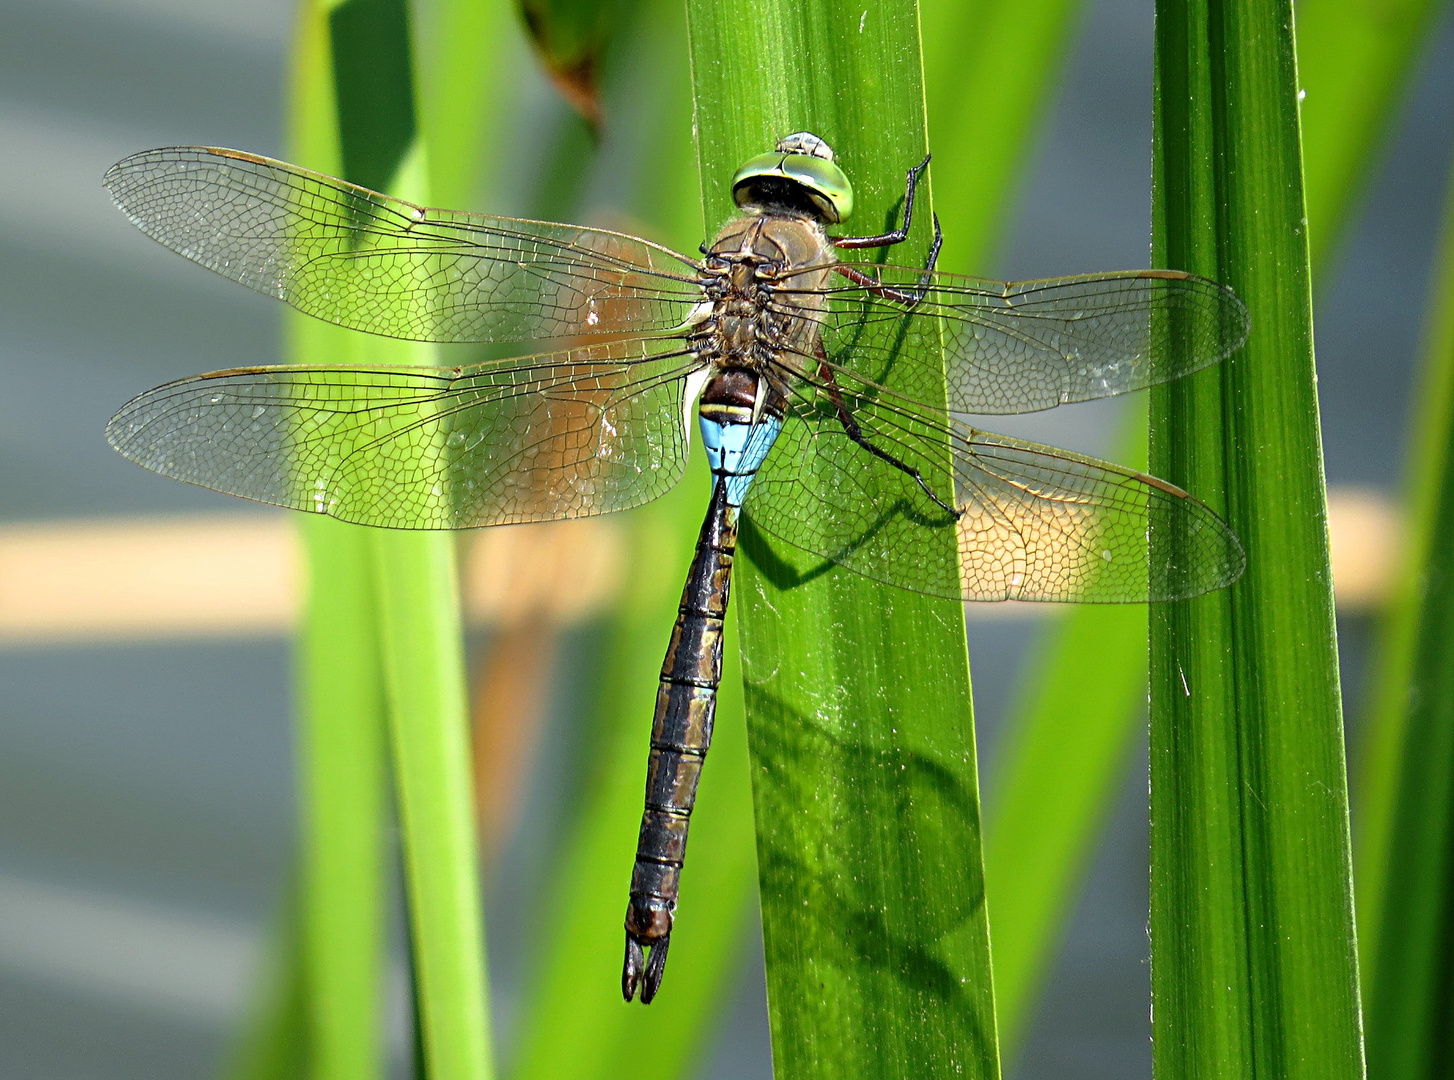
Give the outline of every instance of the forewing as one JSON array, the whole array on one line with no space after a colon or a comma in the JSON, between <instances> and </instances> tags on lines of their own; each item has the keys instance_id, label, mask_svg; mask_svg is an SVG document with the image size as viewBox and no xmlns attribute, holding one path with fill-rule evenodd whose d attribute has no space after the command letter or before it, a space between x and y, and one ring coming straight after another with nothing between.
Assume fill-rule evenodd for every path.
<instances>
[{"instance_id":1,"label":"forewing","mask_svg":"<svg viewBox=\"0 0 1454 1080\"><path fill-rule=\"evenodd\" d=\"M106 430L112 446L131 460L163 475L258 501L325 514L356 523L406 529L447 529L597 515L638 505L670 490L684 471L688 447L684 413L685 377L696 364L677 344L627 341L459 369L279 367L227 371L172 382L137 397L118 412Z\"/></svg>"},{"instance_id":2,"label":"forewing","mask_svg":"<svg viewBox=\"0 0 1454 1080\"><path fill-rule=\"evenodd\" d=\"M1175 271L1139 271L1013 283L922 272L899 266L856 266L882 285L835 284L821 333L831 362L848 372L918 400L936 401L946 375L948 409L960 413L1014 414L1107 397L1164 383L1218 362L1240 347L1249 332L1246 309L1230 290L1207 279Z\"/></svg>"},{"instance_id":3,"label":"forewing","mask_svg":"<svg viewBox=\"0 0 1454 1080\"><path fill-rule=\"evenodd\" d=\"M680 326L701 296L694 266L670 250L624 234L575 226L427 209L274 160L217 148L182 147L147 151L122 160L107 173L104 182L120 209L152 239L220 274L328 322L389 337L442 342L510 342L568 338L583 335L650 333Z\"/></svg>"},{"instance_id":4,"label":"forewing","mask_svg":"<svg viewBox=\"0 0 1454 1080\"><path fill-rule=\"evenodd\" d=\"M790 418L746 499L753 521L777 538L872 578L917 592L975 600L1134 602L1195 596L1229 584L1241 574L1246 559L1234 533L1209 508L1170 484L1102 461L974 429L962 423L903 408L868 388L838 383L838 395L869 442L922 476L928 491L913 476L849 438L831 393L808 385L793 399ZM943 533L953 529L959 554L957 570L942 560ZM1165 554L1173 546L1151 540L1178 538L1187 558L1175 562Z\"/></svg>"}]
</instances>

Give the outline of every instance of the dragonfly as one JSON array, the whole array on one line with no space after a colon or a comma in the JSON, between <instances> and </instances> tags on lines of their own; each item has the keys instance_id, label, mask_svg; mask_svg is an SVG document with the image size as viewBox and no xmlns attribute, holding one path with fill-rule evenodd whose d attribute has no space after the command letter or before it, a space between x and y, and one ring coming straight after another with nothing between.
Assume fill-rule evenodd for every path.
<instances>
[{"instance_id":1,"label":"dragonfly","mask_svg":"<svg viewBox=\"0 0 1454 1080\"><path fill-rule=\"evenodd\" d=\"M853 188L827 141L799 131L742 165L730 182L737 212L694 259L639 237L602 229L426 208L265 157L213 147L162 148L124 158L104 178L117 206L151 238L213 271L330 323L387 337L445 343L540 342L542 352L455 367L275 366L226 370L171 382L138 396L115 413L106 434L119 453L159 474L251 499L387 529L455 529L606 514L649 502L675 485L686 468L693 407L711 468L711 494L659 680L645 797L626 915L622 996L651 1002L665 972L697 783L712 733L733 562L743 513L767 535L869 578L920 593L979 601L1147 602L1193 597L1231 584L1246 560L1235 533L1207 506L1171 483L1112 463L972 428L967 415L1022 413L1121 394L1174 380L1224 359L1244 342L1250 325L1245 307L1224 285L1180 271L1150 269L1006 284L936 271L940 226L923 266L856 260L849 253L905 243L927 158L907 171L898 227L876 235L834 236L853 211Z\"/></svg>"}]
</instances>

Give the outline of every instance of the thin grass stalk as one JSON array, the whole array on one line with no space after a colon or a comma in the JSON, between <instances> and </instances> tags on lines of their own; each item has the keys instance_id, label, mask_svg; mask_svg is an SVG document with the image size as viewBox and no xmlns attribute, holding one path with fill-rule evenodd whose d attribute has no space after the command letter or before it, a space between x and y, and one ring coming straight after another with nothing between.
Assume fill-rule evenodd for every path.
<instances>
[{"instance_id":1,"label":"thin grass stalk","mask_svg":"<svg viewBox=\"0 0 1454 1080\"><path fill-rule=\"evenodd\" d=\"M391 719L391 743L415 965L414 973L425 1062L430 1076L488 1080L494 1073L473 798L462 644L454 545L448 536L380 531L372 540L380 599L380 624Z\"/></svg>"},{"instance_id":2,"label":"thin grass stalk","mask_svg":"<svg viewBox=\"0 0 1454 1080\"><path fill-rule=\"evenodd\" d=\"M1151 468L1223 510L1247 549L1247 573L1231 588L1200 599L1153 606L1151 625L1152 955L1154 1067L1167 1077L1269 1076L1352 1080L1363 1075L1342 730L1311 332L1311 308L1291 4L1256 0L1161 0L1157 20L1153 257L1158 264L1199 272L1231 285L1249 306L1253 332L1242 352L1222 366L1152 393Z\"/></svg>"},{"instance_id":3,"label":"thin grass stalk","mask_svg":"<svg viewBox=\"0 0 1454 1080\"><path fill-rule=\"evenodd\" d=\"M296 888L291 890L286 904L274 922L274 934L265 963L266 967L248 1018L217 1074L220 1080L307 1080L314 1073L309 1069L310 1039L309 1024L311 1010L304 957L301 897Z\"/></svg>"},{"instance_id":4,"label":"thin grass stalk","mask_svg":"<svg viewBox=\"0 0 1454 1080\"><path fill-rule=\"evenodd\" d=\"M1375 5L1356 0L1313 0L1296 5L1300 85L1307 93L1301 109L1311 261L1317 275L1326 272L1365 188L1373 162L1387 145L1395 117L1420 66L1419 61L1447 4L1434 0L1383 0Z\"/></svg>"},{"instance_id":5,"label":"thin grass stalk","mask_svg":"<svg viewBox=\"0 0 1454 1080\"><path fill-rule=\"evenodd\" d=\"M511 1074L516 1080L611 1080L642 1068L643 1047L649 1047L649 1071L664 1079L695 1074L722 1018L733 981L740 975L747 916L756 879L746 743L734 622L729 622L723 683L719 696L712 749L701 780L666 982L651 1006L623 1008L619 997L625 904L641 809L652 703L709 482L704 458L695 449L686 477L673 492L622 517L627 558L621 595L601 633L605 657L592 705L591 737L599 748L541 919L541 946ZM691 253L702 238L700 194L692 141L683 8L673 0L653 0L638 7L634 20L618 28L605 84L602 158L621 159L613 140L639 126L654 133L637 167L635 214L672 247Z\"/></svg>"},{"instance_id":6,"label":"thin grass stalk","mask_svg":"<svg viewBox=\"0 0 1454 1080\"><path fill-rule=\"evenodd\" d=\"M1090 851L1106 814L1145 693L1145 618L1139 609L1097 605L1059 614L1044 634L1010 714L996 784L997 798L986 810L984 854L994 960L996 1005L1002 1056L1012 1059L1023 1036ZM1079 3L1057 0L1039 4L934 4L923 11L926 88L938 191L952 195L937 204L947 237L942 267L982 274L1014 208L1016 182L1051 101L1082 8ZM1137 409L1138 421L1119 442L1128 448L1115 459L1129 465L1145 464L1144 409Z\"/></svg>"},{"instance_id":7,"label":"thin grass stalk","mask_svg":"<svg viewBox=\"0 0 1454 1080\"><path fill-rule=\"evenodd\" d=\"M1360 917L1368 928L1364 989L1367 1016L1369 1074L1377 1080L1428 1080L1449 1075L1454 1035L1454 875L1454 717L1449 708L1454 687L1453 578L1448 552L1454 540L1454 427L1454 183L1450 184L1438 272L1431 293L1430 316L1409 487L1413 521L1402 580L1390 617L1382 666L1382 710L1373 718L1390 758L1380 789L1367 792L1392 807L1386 834L1380 837L1381 863L1365 862L1358 882L1377 882L1379 896L1392 899L1366 913L1360 896Z\"/></svg>"},{"instance_id":8,"label":"thin grass stalk","mask_svg":"<svg viewBox=\"0 0 1454 1080\"><path fill-rule=\"evenodd\" d=\"M741 629L775 1073L784 1080L814 1077L998 1076L966 648L961 604L891 590L809 558L755 530L746 518L733 588ZM739 163L790 132L809 128L829 140L855 185L857 229L874 232L894 217L906 170L926 152L917 16L913 3L895 2L864 10L833 3L778 0L746 9L692 1L688 6L699 153L709 231L733 211L726 182ZM895 260L915 261L927 253L929 219L921 202L915 232ZM934 556L955 565L954 536Z\"/></svg>"},{"instance_id":9,"label":"thin grass stalk","mask_svg":"<svg viewBox=\"0 0 1454 1080\"><path fill-rule=\"evenodd\" d=\"M1017 186L1028 154L1052 102L1083 6L1080 0L991 0L941 2L924 5L921 11L925 92L931 145L940 198L938 208L946 239L939 266L958 273L984 274L1015 209Z\"/></svg>"},{"instance_id":10,"label":"thin grass stalk","mask_svg":"<svg viewBox=\"0 0 1454 1080\"><path fill-rule=\"evenodd\" d=\"M991 908L997 1008L1002 1052L1009 1061L1020 1051L1061 937L1128 763L1137 725L1143 721L1146 696L1147 633L1145 608L1129 605L1086 605L1055 615L1036 643L1007 715L1007 728L986 820L984 852ZM1131 467L1145 467L1147 407L1139 400L1129 406L1112 460Z\"/></svg>"},{"instance_id":11,"label":"thin grass stalk","mask_svg":"<svg viewBox=\"0 0 1454 1080\"><path fill-rule=\"evenodd\" d=\"M483 925L466 727L465 682L453 539L446 534L374 532L366 539L377 593L373 615L388 706L391 753L410 918L421 1043L428 1072L439 1077L484 1080L492 1075L487 985L484 974ZM327 9L340 158L345 179L427 204L427 165L415 122L414 59L405 0L346 0ZM436 363L434 349L351 334L348 354L353 361L372 365Z\"/></svg>"},{"instance_id":12,"label":"thin grass stalk","mask_svg":"<svg viewBox=\"0 0 1454 1080\"><path fill-rule=\"evenodd\" d=\"M316 1080L371 1080L383 1074L382 995L386 909L384 862L385 705L375 618L376 599L366 529L310 516L299 522L309 566L308 595L298 649L299 740L304 832L301 881L302 953L309 1069ZM291 93L290 156L303 165L334 174L342 172L326 7L307 3L300 11ZM285 314L289 361L301 364L335 363L349 348L349 333L290 311Z\"/></svg>"},{"instance_id":13,"label":"thin grass stalk","mask_svg":"<svg viewBox=\"0 0 1454 1080\"><path fill-rule=\"evenodd\" d=\"M428 149L428 182L431 199L439 206L467 209L494 191L502 174L516 158L509 147L510 122L517 110L525 52L519 37L517 8L510 0L421 0L415 8L417 49L420 55L418 86L418 122Z\"/></svg>"},{"instance_id":14,"label":"thin grass stalk","mask_svg":"<svg viewBox=\"0 0 1454 1080\"><path fill-rule=\"evenodd\" d=\"M373 567L368 538L361 528L319 518L302 525L310 569L309 607L300 644L304 704L301 752L309 826L304 846L306 990L310 1005L311 1063L319 1080L359 1080L382 1075L385 1046L382 1031L382 991L387 895L384 860L385 782L385 709L374 618Z\"/></svg>"},{"instance_id":15,"label":"thin grass stalk","mask_svg":"<svg viewBox=\"0 0 1454 1080\"><path fill-rule=\"evenodd\" d=\"M1432 552L1431 530L1443 485L1443 436L1454 388L1439 350L1448 335L1445 277L1434 283L1427 315L1428 327L1421 378L1413 398L1413 432L1404 487L1409 539L1400 563L1402 568L1375 645L1367 713L1355 773L1354 855L1359 937L1364 970L1370 979L1378 979L1372 951L1380 936L1390 894L1387 888L1397 880L1388 874L1405 725L1408 718L1424 577ZM1423 39L1411 37L1408 56L1402 57L1404 69L1415 70L1413 58ZM1365 981L1365 998L1372 1012L1372 987Z\"/></svg>"}]
</instances>

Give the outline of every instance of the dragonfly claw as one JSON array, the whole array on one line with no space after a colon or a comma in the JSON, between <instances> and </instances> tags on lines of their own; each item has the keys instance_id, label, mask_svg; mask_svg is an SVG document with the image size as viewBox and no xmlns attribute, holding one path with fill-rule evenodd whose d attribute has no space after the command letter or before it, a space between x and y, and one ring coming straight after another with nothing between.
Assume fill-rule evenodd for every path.
<instances>
[{"instance_id":1,"label":"dragonfly claw","mask_svg":"<svg viewBox=\"0 0 1454 1080\"><path fill-rule=\"evenodd\" d=\"M622 982L623 997L629 1002L634 999L639 988L641 1003L648 1004L654 999L663 978L669 943L669 934L649 943L650 953L648 958L643 949L643 943L628 932L626 939L626 951Z\"/></svg>"}]
</instances>

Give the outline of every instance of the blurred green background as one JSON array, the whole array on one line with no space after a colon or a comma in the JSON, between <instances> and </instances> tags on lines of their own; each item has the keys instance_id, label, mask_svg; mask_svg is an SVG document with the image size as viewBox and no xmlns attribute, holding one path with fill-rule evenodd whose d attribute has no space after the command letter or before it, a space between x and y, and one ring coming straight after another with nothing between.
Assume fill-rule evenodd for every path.
<instances>
[{"instance_id":1,"label":"blurred green background","mask_svg":"<svg viewBox=\"0 0 1454 1080\"><path fill-rule=\"evenodd\" d=\"M115 159L150 146L204 142L285 157L283 93L296 12L285 0L0 0L0 1075L36 1079L212 1076L244 1018L290 878L296 847L287 588L264 596L252 583L281 581L289 558L282 517L150 476L110 453L101 434L107 416L132 394L174 376L281 359L279 306L206 274L141 239L111 206L98 180ZM1316 283L1320 392L1340 577L1340 649L1354 751L1367 645L1394 555L1410 393L1454 132L1454 30L1446 14L1431 37L1330 278ZM473 545L510 542L466 539L472 672L514 673L475 700L480 731L502 716L540 718L498 756L516 762L524 812L487 819L487 908L495 1027L505 1048L522 1007L534 886L546 881L590 749L572 731L604 660L595 646L612 589L608 564L590 601L560 609L515 557L514 586L470 585ZM964 267L949 235L945 258L957 269L1014 279L1147 265L1149 239L1152 6L1149 0L1089 0L1078 21L993 258ZM619 33L603 54L600 147L531 60L522 33L501 47L517 110L507 123L509 151L490 163L491 198L465 198L460 208L551 216L663 234L636 213L661 133L662 85L687 93L680 37ZM1123 784L1011 1077L1149 1077L1144 738L1126 758ZM1043 614L979 606L968 620L986 806L993 810L1000 725ZM732 990L693 1076L754 1078L770 1076L760 937L747 927ZM996 430L1113 457L1118 402L995 421ZM407 970L396 928L390 992L390 1056L400 1076L409 1070ZM219 597L230 598L232 620L206 622ZM640 4L633 16L654 27L655 7ZM575 160L590 160L586 173L564 183ZM956 197L941 181L934 193L942 208ZM159 560L173 580L149 579Z\"/></svg>"}]
</instances>

